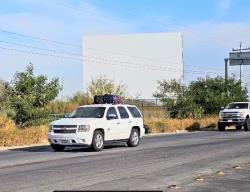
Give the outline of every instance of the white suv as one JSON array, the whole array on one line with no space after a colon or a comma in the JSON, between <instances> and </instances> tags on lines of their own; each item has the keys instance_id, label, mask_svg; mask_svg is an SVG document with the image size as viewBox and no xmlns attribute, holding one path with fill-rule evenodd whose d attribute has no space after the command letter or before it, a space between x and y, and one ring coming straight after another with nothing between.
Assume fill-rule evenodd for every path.
<instances>
[{"instance_id":1,"label":"white suv","mask_svg":"<svg viewBox=\"0 0 250 192\"><path fill-rule=\"evenodd\" d=\"M104 142L115 141L120 141L127 142L128 146L135 147L139 144L140 138L145 134L145 130L143 126L143 122L142 115L136 106L119 104L118 105L110 104L95 104L91 105L87 105L79 107L68 117L57 120L50 123L49 127L48 140L52 148L56 151L62 151L67 146L91 146L94 151L98 151L102 150L104 146Z\"/></svg>"}]
</instances>

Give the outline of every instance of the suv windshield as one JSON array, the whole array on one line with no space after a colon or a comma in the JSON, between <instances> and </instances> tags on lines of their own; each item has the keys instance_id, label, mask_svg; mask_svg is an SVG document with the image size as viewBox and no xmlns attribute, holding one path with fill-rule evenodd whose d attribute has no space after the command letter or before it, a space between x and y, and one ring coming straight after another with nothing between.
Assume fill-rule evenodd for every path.
<instances>
[{"instance_id":1,"label":"suv windshield","mask_svg":"<svg viewBox=\"0 0 250 192\"><path fill-rule=\"evenodd\" d=\"M248 109L248 103L233 103L229 104L226 108L227 109Z\"/></svg>"},{"instance_id":2,"label":"suv windshield","mask_svg":"<svg viewBox=\"0 0 250 192\"><path fill-rule=\"evenodd\" d=\"M70 118L101 118L105 115L104 114L106 108L104 107L79 107L81 108L77 108L69 117Z\"/></svg>"}]
</instances>

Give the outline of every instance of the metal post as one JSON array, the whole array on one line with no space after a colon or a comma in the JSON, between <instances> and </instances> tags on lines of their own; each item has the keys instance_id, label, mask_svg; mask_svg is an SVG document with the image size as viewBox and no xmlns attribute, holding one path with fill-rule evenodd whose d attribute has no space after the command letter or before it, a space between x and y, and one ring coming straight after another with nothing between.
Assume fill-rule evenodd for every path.
<instances>
[{"instance_id":1,"label":"metal post","mask_svg":"<svg viewBox=\"0 0 250 192\"><path fill-rule=\"evenodd\" d=\"M228 59L226 57L224 61L225 61L225 82L227 82L228 78Z\"/></svg>"},{"instance_id":2,"label":"metal post","mask_svg":"<svg viewBox=\"0 0 250 192\"><path fill-rule=\"evenodd\" d=\"M225 88L227 89L225 89L227 96L229 96L228 85L228 63L229 59L225 58L224 62L225 60Z\"/></svg>"},{"instance_id":3,"label":"metal post","mask_svg":"<svg viewBox=\"0 0 250 192\"><path fill-rule=\"evenodd\" d=\"M240 66L240 91L242 88L242 63Z\"/></svg>"},{"instance_id":4,"label":"metal post","mask_svg":"<svg viewBox=\"0 0 250 192\"><path fill-rule=\"evenodd\" d=\"M241 91L242 77L242 69L243 59L240 66L240 89ZM240 56L242 59L242 42L240 42Z\"/></svg>"},{"instance_id":5,"label":"metal post","mask_svg":"<svg viewBox=\"0 0 250 192\"><path fill-rule=\"evenodd\" d=\"M144 100L142 100L142 110L143 120L144 122Z\"/></svg>"}]
</instances>

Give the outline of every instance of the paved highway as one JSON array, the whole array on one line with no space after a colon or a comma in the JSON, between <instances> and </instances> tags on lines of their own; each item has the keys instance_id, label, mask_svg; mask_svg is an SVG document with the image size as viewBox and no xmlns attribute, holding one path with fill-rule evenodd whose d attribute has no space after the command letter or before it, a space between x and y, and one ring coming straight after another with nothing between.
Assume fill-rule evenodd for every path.
<instances>
[{"instance_id":1,"label":"paved highway","mask_svg":"<svg viewBox=\"0 0 250 192\"><path fill-rule=\"evenodd\" d=\"M230 169L237 164L243 167L250 162L250 132L237 131L228 131L224 132L201 132L169 135L153 136L142 138L140 145L136 148L129 148L122 145L114 145L106 147L102 152L92 152L87 149L71 149L64 152L53 152L49 146L35 147L2 151L0 153L0 191L19 191L23 192L36 191L71 190L136 190L193 191L213 190L228 191L238 189L250 189L250 182L249 171L241 173L245 176L241 176L240 172L234 173L235 171ZM226 179L227 174L223 175L215 174L218 170L235 176L234 184L239 183L240 187L236 188L225 187L232 182L232 177ZM222 177L224 177L223 184L217 184ZM200 182L194 179L201 176ZM239 179L244 177L244 183Z\"/></svg>"}]
</instances>

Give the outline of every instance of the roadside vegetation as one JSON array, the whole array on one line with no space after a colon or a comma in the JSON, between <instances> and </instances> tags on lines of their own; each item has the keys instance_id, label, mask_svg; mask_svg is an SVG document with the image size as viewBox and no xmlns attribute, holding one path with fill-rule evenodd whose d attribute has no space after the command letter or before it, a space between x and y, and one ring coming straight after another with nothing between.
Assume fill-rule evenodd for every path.
<instances>
[{"instance_id":1,"label":"roadside vegetation","mask_svg":"<svg viewBox=\"0 0 250 192\"><path fill-rule=\"evenodd\" d=\"M186 131L190 132L197 131L207 131L216 130L216 129L218 118L217 116L212 116L210 117L205 117L200 119L188 118L182 119L162 118L155 118L145 119L145 124L147 124L150 128L150 133L155 133L174 132L181 132Z\"/></svg>"},{"instance_id":2,"label":"roadside vegetation","mask_svg":"<svg viewBox=\"0 0 250 192\"><path fill-rule=\"evenodd\" d=\"M0 147L13 146L18 146L34 144L39 144L46 143L47 141L47 135L48 129L46 125L36 126L32 126L24 129L24 128L21 129L17 127L16 126L14 122L8 118L4 116L0 115Z\"/></svg>"},{"instance_id":3,"label":"roadside vegetation","mask_svg":"<svg viewBox=\"0 0 250 192\"><path fill-rule=\"evenodd\" d=\"M214 78L209 77L201 78L195 81L190 82L187 86L175 80L169 82L164 80L158 82L158 90L154 93L154 97L160 99L163 105L166 109L166 117L180 119L191 118L198 119L213 115L217 115L223 105L224 108L228 103L236 101L248 101L248 91L246 86L242 86L239 80L234 77L230 77L226 82L224 78L219 76Z\"/></svg>"},{"instance_id":4,"label":"roadside vegetation","mask_svg":"<svg viewBox=\"0 0 250 192\"><path fill-rule=\"evenodd\" d=\"M52 121L55 117L50 114L63 114L71 112L78 106L93 103L93 95L116 94L122 97L127 103L136 105L142 110L142 102L136 98L131 98L128 93L127 87L123 83L118 83L105 77L100 77L92 80L86 92L78 92L65 100L56 99L61 89L58 77L50 80L44 75L35 76L33 72L33 66L29 64L24 72L17 72L14 76L13 80L9 82L0 81L0 146L11 146L46 143L47 141L48 122ZM229 78L227 82L221 77L212 78L206 77L191 82L188 86L174 80L170 82L164 80L158 82L158 87L153 97L160 100L160 106L154 106L148 102L144 103L143 113L145 122L149 127L151 133L157 133L183 131L212 130L216 129L217 120L217 116L221 106L226 106L229 102L236 101L247 101L247 91L246 87L241 87L240 82L233 77Z\"/></svg>"}]
</instances>

